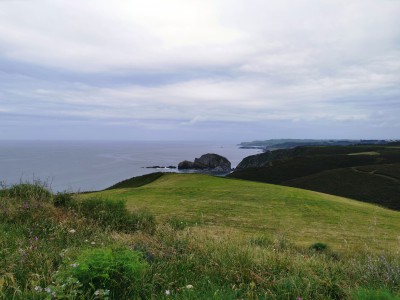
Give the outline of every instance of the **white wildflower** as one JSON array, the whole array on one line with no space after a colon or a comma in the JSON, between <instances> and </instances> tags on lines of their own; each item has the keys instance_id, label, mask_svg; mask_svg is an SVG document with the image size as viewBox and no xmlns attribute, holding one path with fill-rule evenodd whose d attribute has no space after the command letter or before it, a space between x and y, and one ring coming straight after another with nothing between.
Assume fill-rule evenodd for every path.
<instances>
[{"instance_id":1,"label":"white wildflower","mask_svg":"<svg viewBox=\"0 0 400 300\"><path fill-rule=\"evenodd\" d=\"M189 289L193 289L193 285L189 285L191 284L185 286L187 287L185 288Z\"/></svg>"},{"instance_id":2,"label":"white wildflower","mask_svg":"<svg viewBox=\"0 0 400 300\"><path fill-rule=\"evenodd\" d=\"M38 286L36 286L35 285L34 290L40 292L43 290L42 287Z\"/></svg>"},{"instance_id":3,"label":"white wildflower","mask_svg":"<svg viewBox=\"0 0 400 300\"><path fill-rule=\"evenodd\" d=\"M74 263L70 265L71 267L75 268L80 265L78 263Z\"/></svg>"},{"instance_id":4,"label":"white wildflower","mask_svg":"<svg viewBox=\"0 0 400 300\"><path fill-rule=\"evenodd\" d=\"M93 240L91 243L91 245L95 245L96 244Z\"/></svg>"},{"instance_id":5,"label":"white wildflower","mask_svg":"<svg viewBox=\"0 0 400 300\"><path fill-rule=\"evenodd\" d=\"M170 294L170 290L166 290L165 293L168 297Z\"/></svg>"},{"instance_id":6,"label":"white wildflower","mask_svg":"<svg viewBox=\"0 0 400 300\"><path fill-rule=\"evenodd\" d=\"M77 231L74 229L70 229L68 232L72 234L73 234Z\"/></svg>"}]
</instances>

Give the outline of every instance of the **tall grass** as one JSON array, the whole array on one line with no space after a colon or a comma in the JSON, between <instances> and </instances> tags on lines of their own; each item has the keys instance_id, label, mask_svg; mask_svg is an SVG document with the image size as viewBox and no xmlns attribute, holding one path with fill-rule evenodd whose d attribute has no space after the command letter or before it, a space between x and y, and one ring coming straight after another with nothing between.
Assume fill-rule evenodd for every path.
<instances>
[{"instance_id":1,"label":"tall grass","mask_svg":"<svg viewBox=\"0 0 400 300\"><path fill-rule=\"evenodd\" d=\"M82 200L72 202L71 208L83 216L97 222L100 227L106 228L119 231L132 232L139 230L144 230L150 233L154 232L155 228L155 219L153 215L146 210L128 211L125 204L125 201L121 200L111 200L100 198L89 198Z\"/></svg>"}]
</instances>

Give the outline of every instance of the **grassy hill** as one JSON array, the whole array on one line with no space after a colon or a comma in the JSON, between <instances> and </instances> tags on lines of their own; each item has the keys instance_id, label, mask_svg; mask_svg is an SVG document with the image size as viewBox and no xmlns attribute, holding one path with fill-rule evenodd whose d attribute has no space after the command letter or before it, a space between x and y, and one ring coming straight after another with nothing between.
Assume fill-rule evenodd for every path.
<instances>
[{"instance_id":1,"label":"grassy hill","mask_svg":"<svg viewBox=\"0 0 400 300\"><path fill-rule=\"evenodd\" d=\"M396 146L359 145L361 146L331 147L302 147L286 150L278 150L245 158L240 164L241 168L228 175L229 177L277 184L302 188L351 198L371 203L375 203L396 210L400 210L400 183L393 174L400 172L400 148ZM391 172L384 176L379 172ZM366 173L361 170L372 170Z\"/></svg>"},{"instance_id":2,"label":"grassy hill","mask_svg":"<svg viewBox=\"0 0 400 300\"><path fill-rule=\"evenodd\" d=\"M104 191L76 195L66 194L53 194L40 184L20 184L3 189L0 194L0 299L55 299L254 299L352 299L356 300L373 299L400 300L400 264L399 251L400 213L373 205L334 196L288 187L195 174L171 174L153 174L127 180Z\"/></svg>"},{"instance_id":3,"label":"grassy hill","mask_svg":"<svg viewBox=\"0 0 400 300\"><path fill-rule=\"evenodd\" d=\"M146 208L156 215L158 219L166 221L175 218L190 225L198 224L221 229L233 229L238 237L248 237L255 234L262 234L271 238L277 234L285 235L288 239L297 244L306 246L316 242L322 242L327 243L337 250L353 249L366 247L372 249L395 249L399 246L400 218L400 213L356 201L325 194L287 187L239 180L235 180L196 174L171 174L164 175L152 183L136 188L127 188L108 190L86 195L82 197L103 197L109 199L120 199L125 200L129 209L135 209Z\"/></svg>"}]
</instances>

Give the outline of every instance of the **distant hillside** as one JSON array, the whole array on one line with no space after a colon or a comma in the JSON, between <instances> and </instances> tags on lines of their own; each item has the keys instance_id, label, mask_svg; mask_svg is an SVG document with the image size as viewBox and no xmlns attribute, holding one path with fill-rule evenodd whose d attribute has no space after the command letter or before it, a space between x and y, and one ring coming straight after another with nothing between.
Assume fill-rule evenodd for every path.
<instances>
[{"instance_id":1,"label":"distant hillside","mask_svg":"<svg viewBox=\"0 0 400 300\"><path fill-rule=\"evenodd\" d=\"M239 145L243 148L256 148L268 150L287 149L293 148L301 146L339 146L362 145L382 145L390 143L400 142L396 140L355 140L321 139L270 139L270 140L247 142L243 142Z\"/></svg>"},{"instance_id":2,"label":"distant hillside","mask_svg":"<svg viewBox=\"0 0 400 300\"><path fill-rule=\"evenodd\" d=\"M284 149L263 153L245 158L233 173L229 174L228 177L278 184L313 190L346 197L377 204L393 209L400 210L400 183L396 177L400 170L400 148L394 146L372 145L359 145L353 146L309 147L299 147L292 149Z\"/></svg>"},{"instance_id":3,"label":"distant hillside","mask_svg":"<svg viewBox=\"0 0 400 300\"><path fill-rule=\"evenodd\" d=\"M274 161L291 159L297 157L324 157L326 158L339 155L343 155L344 159L351 160L365 160L365 157L350 158L345 154L368 152L381 151L386 149L381 146L367 145L369 146L345 146L347 147L339 146L312 146L314 147L306 146L298 147L291 149L282 149L270 151L246 157L240 162L236 168L237 170L255 167L262 167L271 165L270 162ZM375 157L367 157L367 162L375 161Z\"/></svg>"}]
</instances>

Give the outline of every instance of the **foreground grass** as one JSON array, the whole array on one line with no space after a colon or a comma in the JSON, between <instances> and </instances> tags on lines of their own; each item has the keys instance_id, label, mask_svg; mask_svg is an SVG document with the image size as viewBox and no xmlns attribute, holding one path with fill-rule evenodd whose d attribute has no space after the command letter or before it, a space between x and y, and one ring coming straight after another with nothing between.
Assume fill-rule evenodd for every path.
<instances>
[{"instance_id":1,"label":"foreground grass","mask_svg":"<svg viewBox=\"0 0 400 300\"><path fill-rule=\"evenodd\" d=\"M301 239L278 231L250 229L247 223L242 227L219 210L218 219L210 207L208 212L213 216L202 223L189 219L190 214L186 212L175 214L173 219L165 210L165 203L161 202L159 207L150 202L147 211L132 209L133 198L129 198L131 211L126 210L114 191L108 191L99 198L95 195L82 195L77 199L68 195L55 195L25 186L0 192L0 299L393 299L399 299L400 289L400 259L398 253L392 252L391 241L376 237L383 243L384 252L377 247L363 247L355 252L346 250L336 251L329 240L326 248L319 244L312 247L302 246ZM176 184L171 190L188 200L189 190L193 195L193 203L208 200L200 197L204 180L209 184L210 193L216 197L219 185L222 206L225 182L240 187L240 182L195 175L189 176L167 175L148 185L134 189L152 191L156 195L164 191L164 200L173 194L167 194L168 182ZM331 207L355 203L342 199L334 199ZM379 220L380 214L388 211L378 209L375 213ZM291 196L290 188L285 196L282 190L278 197ZM361 206L361 211L375 208L371 206ZM314 194L314 202L322 195ZM253 187L255 193L253 197L257 198L257 188ZM179 204L171 206L178 211ZM275 189L266 188L272 194ZM300 193L296 199L303 199Z\"/></svg>"}]
</instances>

